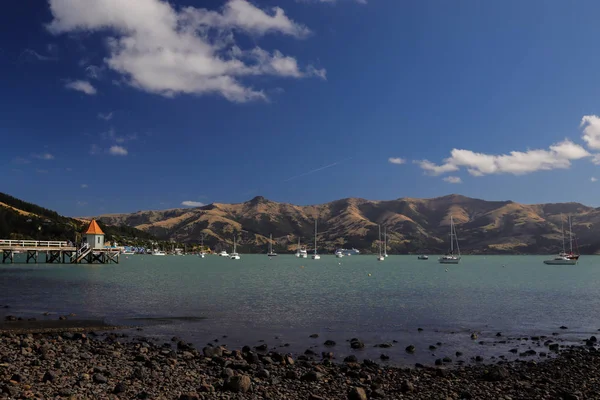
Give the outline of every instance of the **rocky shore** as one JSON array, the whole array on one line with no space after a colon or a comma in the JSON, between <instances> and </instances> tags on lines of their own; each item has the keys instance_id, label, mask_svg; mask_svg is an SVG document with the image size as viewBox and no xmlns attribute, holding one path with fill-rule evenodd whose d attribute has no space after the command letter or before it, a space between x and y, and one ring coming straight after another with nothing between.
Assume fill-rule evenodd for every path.
<instances>
[{"instance_id":1,"label":"rocky shore","mask_svg":"<svg viewBox=\"0 0 600 400\"><path fill-rule=\"evenodd\" d=\"M269 348L266 344L234 350L213 343L199 350L175 337L169 343L155 343L143 337L127 338L124 334L113 332L85 332L20 333L8 332L0 333L0 399L263 399L403 399L573 399L596 398L600 392L600 353L596 349L596 338L589 338L584 346L561 347L550 341L546 343L547 351L558 356L541 361L500 361L492 365L476 364L452 367L452 360L440 360L437 366L416 365L412 368L388 367L372 360L360 360L353 356L334 362L332 351L316 355L310 352L296 357ZM360 346L360 340L349 341L352 347ZM406 351L416 351L409 346Z\"/></svg>"}]
</instances>

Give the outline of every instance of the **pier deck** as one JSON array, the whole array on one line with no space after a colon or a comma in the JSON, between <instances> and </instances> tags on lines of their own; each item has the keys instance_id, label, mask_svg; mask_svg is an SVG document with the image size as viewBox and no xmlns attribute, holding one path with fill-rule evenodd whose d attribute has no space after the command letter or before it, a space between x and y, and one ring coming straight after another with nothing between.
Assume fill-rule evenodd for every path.
<instances>
[{"instance_id":1,"label":"pier deck","mask_svg":"<svg viewBox=\"0 0 600 400\"><path fill-rule=\"evenodd\" d=\"M37 263L40 253L45 256L44 263L70 263L74 264L83 263L98 263L102 264L111 263L118 263L120 252L114 249L92 249L86 244L81 247L77 247L66 241L46 241L18 240L0 239L0 252L2 252L2 263L10 262L15 263L15 254L26 253L26 263L32 262Z\"/></svg>"}]
</instances>

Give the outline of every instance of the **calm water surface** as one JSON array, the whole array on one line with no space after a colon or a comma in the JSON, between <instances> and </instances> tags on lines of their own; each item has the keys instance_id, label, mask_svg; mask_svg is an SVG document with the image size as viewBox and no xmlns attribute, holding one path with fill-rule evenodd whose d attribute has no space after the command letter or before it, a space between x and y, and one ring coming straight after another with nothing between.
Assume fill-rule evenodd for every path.
<instances>
[{"instance_id":1,"label":"calm water surface","mask_svg":"<svg viewBox=\"0 0 600 400\"><path fill-rule=\"evenodd\" d=\"M311 345L318 351L326 338L339 342L333 350L339 358L351 352L345 341L352 337L360 337L368 346L360 355L376 359L382 352L390 355L395 363L429 362L459 350L467 356L509 354L506 349L520 345L524 350L532 344L524 342L497 343L496 331L508 336L550 335L558 331L561 339L578 340L595 333L600 327L597 309L600 304L600 257L583 256L578 266L545 266L543 256L465 256L459 266L446 266L438 264L435 256L428 261L418 261L415 256L392 256L378 263L375 256L356 256L339 259L323 255L321 260L299 259L288 255L270 259L263 255L243 255L239 261L213 256L202 259L194 256L137 256L122 257L120 265L0 265L0 304L9 304L11 314L40 316L45 311L103 318L112 323L144 326L144 334L164 341L175 334L200 346L216 338L232 347L257 344L263 338L271 347L290 343L289 351L302 352ZM373 349L375 343L399 341L392 349ZM426 347L437 342L444 342L434 356ZM415 355L407 355L403 349L411 343L418 347ZM470 340L470 332L478 332L478 340ZM311 333L319 333L319 339L308 339ZM568 332L557 328L562 325L569 326Z\"/></svg>"}]
</instances>

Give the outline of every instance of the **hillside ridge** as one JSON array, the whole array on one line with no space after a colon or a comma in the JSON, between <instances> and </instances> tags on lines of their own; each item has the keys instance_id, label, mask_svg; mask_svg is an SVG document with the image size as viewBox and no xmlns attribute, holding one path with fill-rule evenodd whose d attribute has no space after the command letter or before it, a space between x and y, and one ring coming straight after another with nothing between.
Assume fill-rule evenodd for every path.
<instances>
[{"instance_id":1,"label":"hillside ridge","mask_svg":"<svg viewBox=\"0 0 600 400\"><path fill-rule=\"evenodd\" d=\"M388 231L388 253L438 253L446 251L449 221L451 214L457 226L461 249L466 253L481 254L554 254L561 250L562 240L560 218L568 214L573 217L573 230L581 253L594 253L600 250L600 209L573 202L565 203L524 204L508 200L491 201L472 198L458 194L426 199L405 197L392 200L369 200L361 198L346 198L320 204L299 206L289 203L272 201L262 196L256 196L243 203L213 203L200 207L101 215L96 218L108 225L127 225L150 233L161 239L187 243L198 243L204 235L205 243L216 249L229 249L236 235L240 251L266 253L269 235L273 235L275 252L290 252L295 250L299 237L303 243L313 243L314 220L318 219L319 226L318 247L320 252L331 252L340 247L356 247L367 253L376 251L378 224Z\"/></svg>"}]
</instances>

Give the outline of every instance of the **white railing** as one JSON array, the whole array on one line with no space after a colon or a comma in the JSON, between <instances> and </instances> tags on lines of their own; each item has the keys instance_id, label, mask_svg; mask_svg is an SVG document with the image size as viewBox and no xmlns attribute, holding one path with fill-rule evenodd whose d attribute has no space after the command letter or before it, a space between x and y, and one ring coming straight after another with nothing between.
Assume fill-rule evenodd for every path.
<instances>
[{"instance_id":1,"label":"white railing","mask_svg":"<svg viewBox=\"0 0 600 400\"><path fill-rule=\"evenodd\" d=\"M6 240L0 239L0 247L28 247L49 248L53 248L74 247L74 245L69 246L69 243L66 241L43 241L21 240Z\"/></svg>"},{"instance_id":2,"label":"white railing","mask_svg":"<svg viewBox=\"0 0 600 400\"><path fill-rule=\"evenodd\" d=\"M83 254L88 252L89 248L89 243L85 242L77 252L77 256L78 258Z\"/></svg>"}]
</instances>

